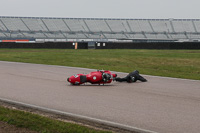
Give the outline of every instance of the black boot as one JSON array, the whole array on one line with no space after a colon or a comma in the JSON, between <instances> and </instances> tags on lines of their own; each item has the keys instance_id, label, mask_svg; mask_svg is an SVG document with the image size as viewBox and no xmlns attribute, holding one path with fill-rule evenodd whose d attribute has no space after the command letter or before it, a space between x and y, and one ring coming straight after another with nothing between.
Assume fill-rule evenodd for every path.
<instances>
[{"instance_id":1,"label":"black boot","mask_svg":"<svg viewBox=\"0 0 200 133\"><path fill-rule=\"evenodd\" d=\"M131 74L133 74L136 79L136 80L140 80L142 82L147 82L147 80L143 77L140 75L139 76L139 72L140 71L136 70Z\"/></svg>"},{"instance_id":2,"label":"black boot","mask_svg":"<svg viewBox=\"0 0 200 133\"><path fill-rule=\"evenodd\" d=\"M138 80L140 80L142 82L147 82L147 80L143 77L140 75L138 76Z\"/></svg>"}]
</instances>

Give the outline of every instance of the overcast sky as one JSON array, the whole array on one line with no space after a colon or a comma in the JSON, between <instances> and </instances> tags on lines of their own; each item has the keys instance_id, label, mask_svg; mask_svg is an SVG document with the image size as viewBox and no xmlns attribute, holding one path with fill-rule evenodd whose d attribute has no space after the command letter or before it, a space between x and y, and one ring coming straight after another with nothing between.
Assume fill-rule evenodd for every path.
<instances>
[{"instance_id":1,"label":"overcast sky","mask_svg":"<svg viewBox=\"0 0 200 133\"><path fill-rule=\"evenodd\" d=\"M0 0L0 16L11 16L34 17L48 17L81 18L128 18L137 19L141 18L146 19L161 19L176 18L181 19L179 18L186 19L200 19L200 0Z\"/></svg>"}]
</instances>

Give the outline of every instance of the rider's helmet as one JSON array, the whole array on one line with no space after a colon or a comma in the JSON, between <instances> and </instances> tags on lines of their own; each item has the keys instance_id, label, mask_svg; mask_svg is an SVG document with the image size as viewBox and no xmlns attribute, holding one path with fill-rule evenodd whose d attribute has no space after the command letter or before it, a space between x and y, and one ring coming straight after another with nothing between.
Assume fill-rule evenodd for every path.
<instances>
[{"instance_id":1,"label":"rider's helmet","mask_svg":"<svg viewBox=\"0 0 200 133\"><path fill-rule=\"evenodd\" d=\"M107 73L103 73L102 76L102 80L105 82L109 81L111 79L111 75Z\"/></svg>"}]
</instances>

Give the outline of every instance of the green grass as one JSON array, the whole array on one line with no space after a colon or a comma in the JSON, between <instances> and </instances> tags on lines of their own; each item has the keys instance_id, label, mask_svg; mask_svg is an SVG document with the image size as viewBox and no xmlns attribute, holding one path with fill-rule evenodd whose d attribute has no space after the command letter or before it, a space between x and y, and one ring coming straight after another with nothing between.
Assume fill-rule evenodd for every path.
<instances>
[{"instance_id":1,"label":"green grass","mask_svg":"<svg viewBox=\"0 0 200 133\"><path fill-rule=\"evenodd\" d=\"M134 49L126 50L121 50L117 49L109 50L91 50L57 49L0 49L0 60L5 61L25 62L30 63L45 64L56 65L69 66L89 68L98 69L106 69L114 71L126 72L130 72L136 69L140 71L140 73L149 75L153 75L171 77L191 79L195 79L200 80L200 50L132 50Z\"/></svg>"},{"instance_id":2,"label":"green grass","mask_svg":"<svg viewBox=\"0 0 200 133\"><path fill-rule=\"evenodd\" d=\"M17 127L25 128L42 133L112 133L107 131L102 131L96 130L86 127L75 124L67 123L62 121L50 119L51 118L44 117L26 112L23 111L13 110L6 108L0 106L0 121L2 121L12 125L14 125Z\"/></svg>"}]
</instances>

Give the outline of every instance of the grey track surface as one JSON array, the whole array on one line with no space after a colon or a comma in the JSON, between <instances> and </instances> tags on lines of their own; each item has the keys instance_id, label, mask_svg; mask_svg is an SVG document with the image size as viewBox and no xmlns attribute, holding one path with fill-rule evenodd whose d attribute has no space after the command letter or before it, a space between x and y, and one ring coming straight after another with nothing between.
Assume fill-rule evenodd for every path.
<instances>
[{"instance_id":1,"label":"grey track surface","mask_svg":"<svg viewBox=\"0 0 200 133\"><path fill-rule=\"evenodd\" d=\"M200 131L200 80L188 80L168 78L149 76L145 75L149 82L143 83L139 82L130 84L131 83L121 83L113 82L110 84L104 86L92 85L88 84L80 86L72 86L66 82L66 78L74 74L81 73L88 73L92 71L91 69L86 69L67 67L54 66L23 63L4 62L0 61L0 98L2 98L34 105L38 106L89 117L122 124L152 131L164 133L174 132L175 133L181 133L185 132L196 133ZM124 76L128 73L118 73L118 76Z\"/></svg>"}]
</instances>

